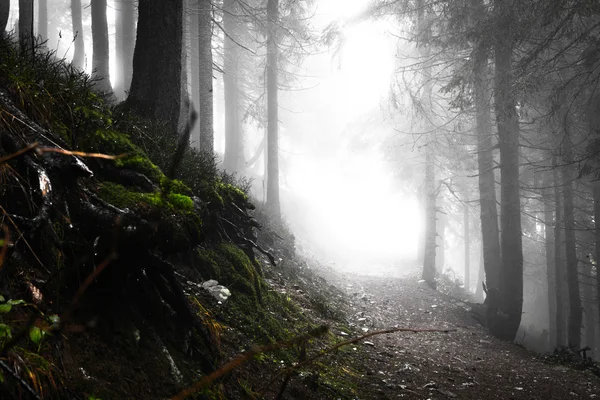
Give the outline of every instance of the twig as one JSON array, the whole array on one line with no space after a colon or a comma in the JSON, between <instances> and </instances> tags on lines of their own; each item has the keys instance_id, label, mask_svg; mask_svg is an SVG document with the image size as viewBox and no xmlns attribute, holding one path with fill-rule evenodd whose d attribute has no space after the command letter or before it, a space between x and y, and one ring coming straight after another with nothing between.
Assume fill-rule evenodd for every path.
<instances>
[{"instance_id":1,"label":"twig","mask_svg":"<svg viewBox=\"0 0 600 400\"><path fill-rule=\"evenodd\" d=\"M78 151L72 151L58 148L48 147L39 147L39 142L34 142L16 152L1 158L0 159L0 165L7 162L31 151L35 151L37 154L50 153L57 153L65 155L77 156L91 158L98 158L112 160L116 160L127 156L126 153L114 156L100 153L89 153Z\"/></svg>"},{"instance_id":2,"label":"twig","mask_svg":"<svg viewBox=\"0 0 600 400\"><path fill-rule=\"evenodd\" d=\"M34 142L26 147L21 149L16 152L1 158L0 159L0 164L1 164L5 163L30 151L31 151L37 147L39 143L38 142Z\"/></svg>"},{"instance_id":3,"label":"twig","mask_svg":"<svg viewBox=\"0 0 600 400\"><path fill-rule=\"evenodd\" d=\"M123 153L118 155L109 155L101 153L89 153L78 151L73 151L56 148L48 147L42 147L44 148L39 148L35 151L41 154L50 152L57 153L65 155L77 156L89 158L97 158L111 160L115 160L123 158L127 156L127 153Z\"/></svg>"},{"instance_id":4,"label":"twig","mask_svg":"<svg viewBox=\"0 0 600 400\"><path fill-rule=\"evenodd\" d=\"M33 388L26 382L7 364L4 361L0 360L0 367L6 371L9 374L24 388L37 400L42 400L41 398Z\"/></svg>"},{"instance_id":5,"label":"twig","mask_svg":"<svg viewBox=\"0 0 600 400\"><path fill-rule=\"evenodd\" d=\"M8 250L10 239L10 233L7 226L3 224L2 225L2 231L3 229L5 235L4 236L2 248L0 251L0 271L2 270L4 263L5 258Z\"/></svg>"},{"instance_id":6,"label":"twig","mask_svg":"<svg viewBox=\"0 0 600 400\"><path fill-rule=\"evenodd\" d=\"M243 354L239 355L219 369L201 379L199 382L185 389L178 394L171 398L171 400L181 400L201 389L205 388L217 379L223 376L251 359L255 356L262 353L292 346L296 344L305 342L310 339L324 334L330 329L326 326L321 326L305 334L289 340L254 348Z\"/></svg>"},{"instance_id":7,"label":"twig","mask_svg":"<svg viewBox=\"0 0 600 400\"><path fill-rule=\"evenodd\" d=\"M308 359L293 366L287 368L281 371L270 380L266 387L271 386L281 375L290 373L304 366L312 363L317 359L334 351L344 346L358 342L373 336L401 332L423 333L432 332L447 333L456 331L456 329L427 329L405 328L393 328L391 329L383 330L371 332L359 337L344 341L332 347L325 349Z\"/></svg>"}]
</instances>

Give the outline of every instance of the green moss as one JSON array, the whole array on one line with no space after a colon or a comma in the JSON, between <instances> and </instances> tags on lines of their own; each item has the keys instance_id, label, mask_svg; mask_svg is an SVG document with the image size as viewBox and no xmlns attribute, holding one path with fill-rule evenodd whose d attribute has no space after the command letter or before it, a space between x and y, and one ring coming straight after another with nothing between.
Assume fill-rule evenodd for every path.
<instances>
[{"instance_id":1,"label":"green moss","mask_svg":"<svg viewBox=\"0 0 600 400\"><path fill-rule=\"evenodd\" d=\"M194 208L193 200L189 196L173 193L169 194L166 198L162 196L160 192L150 193L145 193L132 191L122 185L110 182L104 182L100 184L98 191L101 198L118 207L125 208L148 207L163 208L169 211L184 212L193 212Z\"/></svg>"},{"instance_id":2,"label":"green moss","mask_svg":"<svg viewBox=\"0 0 600 400\"><path fill-rule=\"evenodd\" d=\"M161 190L165 193L176 193L189 195L192 194L191 189L182 182L176 179L171 179L165 176L163 176L160 181L160 186Z\"/></svg>"},{"instance_id":3,"label":"green moss","mask_svg":"<svg viewBox=\"0 0 600 400\"><path fill-rule=\"evenodd\" d=\"M241 190L233 185L224 183L218 180L215 184L216 193L221 197L222 201L231 201L237 204L246 204L248 200L248 196Z\"/></svg>"},{"instance_id":4,"label":"green moss","mask_svg":"<svg viewBox=\"0 0 600 400\"><path fill-rule=\"evenodd\" d=\"M168 202L176 209L190 212L194 211L194 204L192 199L188 196L176 193L169 193L167 196Z\"/></svg>"}]
</instances>

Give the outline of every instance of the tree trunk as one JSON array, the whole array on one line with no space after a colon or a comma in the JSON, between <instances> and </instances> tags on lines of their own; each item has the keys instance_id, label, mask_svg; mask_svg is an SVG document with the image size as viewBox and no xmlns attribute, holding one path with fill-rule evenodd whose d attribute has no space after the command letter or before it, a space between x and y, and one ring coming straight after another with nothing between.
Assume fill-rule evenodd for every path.
<instances>
[{"instance_id":1,"label":"tree trunk","mask_svg":"<svg viewBox=\"0 0 600 400\"><path fill-rule=\"evenodd\" d=\"M188 5L191 0L182 0L182 35L181 58L181 81L180 83L181 87L180 94L181 98L180 109L177 132L182 132L189 121L191 116L190 112L191 110L191 106L189 102L189 92L188 61L188 54L189 48L187 44L189 40L189 20L187 17ZM188 138L188 144L189 142L189 136Z\"/></svg>"},{"instance_id":2,"label":"tree trunk","mask_svg":"<svg viewBox=\"0 0 600 400\"><path fill-rule=\"evenodd\" d=\"M584 299L583 308L585 318L584 333L584 341L583 346L587 346L594 350L596 346L595 329L595 323L594 290L593 268L591 263L585 263L583 270L584 279L582 284L583 298Z\"/></svg>"},{"instance_id":3,"label":"tree trunk","mask_svg":"<svg viewBox=\"0 0 600 400\"><path fill-rule=\"evenodd\" d=\"M214 150L213 105L213 75L212 66L213 62L212 51L212 2L209 0L199 0L199 7L197 19L198 33L198 86L193 89L199 94L198 103L200 120L199 141L200 150L213 154Z\"/></svg>"},{"instance_id":4,"label":"tree trunk","mask_svg":"<svg viewBox=\"0 0 600 400\"><path fill-rule=\"evenodd\" d=\"M512 33L511 23L514 19L512 5L504 0L495 0L494 9L496 13L497 29L494 46L495 60L495 81L494 100L499 140L501 179L501 243L502 265L500 284L500 297L499 318L503 314L501 323L495 325L495 335L506 340L513 341L521 321L523 298L523 262L520 197L519 170L519 124L517 116L512 77L512 60L514 40Z\"/></svg>"},{"instance_id":5,"label":"tree trunk","mask_svg":"<svg viewBox=\"0 0 600 400\"><path fill-rule=\"evenodd\" d=\"M469 219L470 221L469 213L469 209L468 205L463 205L464 214L463 219L464 241L464 252L465 274L464 287L466 292L470 294L471 287L470 274L471 276L470 255L470 238Z\"/></svg>"},{"instance_id":6,"label":"tree trunk","mask_svg":"<svg viewBox=\"0 0 600 400\"><path fill-rule=\"evenodd\" d=\"M120 20L122 37L120 41L122 48L122 55L118 60L120 64L122 78L122 88L125 94L129 93L133 71L133 59L136 40L136 28L134 0L121 0L121 16Z\"/></svg>"},{"instance_id":7,"label":"tree trunk","mask_svg":"<svg viewBox=\"0 0 600 400\"><path fill-rule=\"evenodd\" d=\"M596 279L595 286L596 284L597 303L598 317L600 321L600 271L597 269L600 264L600 182L598 181L593 182L594 216L595 261L596 261Z\"/></svg>"},{"instance_id":8,"label":"tree trunk","mask_svg":"<svg viewBox=\"0 0 600 400\"><path fill-rule=\"evenodd\" d=\"M136 42L133 61L133 73L130 92L125 104L141 116L164 121L175 137L177 131L181 105L182 44L183 38L183 0L172 0L168 2L160 0L140 0Z\"/></svg>"},{"instance_id":9,"label":"tree trunk","mask_svg":"<svg viewBox=\"0 0 600 400\"><path fill-rule=\"evenodd\" d=\"M483 284L481 283L485 282L486 277L485 276L484 262L483 249L482 249L480 253L480 259L478 277L476 289L475 293L475 297L476 301L483 302L485 301L484 297Z\"/></svg>"},{"instance_id":10,"label":"tree trunk","mask_svg":"<svg viewBox=\"0 0 600 400\"><path fill-rule=\"evenodd\" d=\"M7 25L10 13L10 0L0 0L0 34L4 34L6 30Z\"/></svg>"},{"instance_id":11,"label":"tree trunk","mask_svg":"<svg viewBox=\"0 0 600 400\"><path fill-rule=\"evenodd\" d=\"M38 0L38 35L43 43L48 41L48 9L47 0ZM45 47L48 47L47 42Z\"/></svg>"},{"instance_id":12,"label":"tree trunk","mask_svg":"<svg viewBox=\"0 0 600 400\"><path fill-rule=\"evenodd\" d=\"M572 184L574 177L572 161L572 151L569 133L565 130L563 139L564 147L564 161L565 165L562 171L564 218L565 241L566 273L569 297L568 340L568 346L579 349L581 342L582 314L579 281L578 264L575 233L574 209L573 198L574 194Z\"/></svg>"},{"instance_id":13,"label":"tree trunk","mask_svg":"<svg viewBox=\"0 0 600 400\"><path fill-rule=\"evenodd\" d=\"M191 99L195 108L199 108L199 76L200 72L199 59L199 21L200 17L199 13L200 7L200 0L196 0L192 2L189 18L189 26L190 70L191 94ZM200 115L199 123L194 125L191 136L196 147L200 148L200 126L202 123L202 118Z\"/></svg>"},{"instance_id":14,"label":"tree trunk","mask_svg":"<svg viewBox=\"0 0 600 400\"><path fill-rule=\"evenodd\" d=\"M436 274L436 239L437 235L436 230L436 200L435 175L433 151L431 149L433 144L429 143L426 147L425 162L425 181L426 203L425 245L423 267L422 278L431 288L436 289L436 284L435 278Z\"/></svg>"},{"instance_id":15,"label":"tree trunk","mask_svg":"<svg viewBox=\"0 0 600 400\"><path fill-rule=\"evenodd\" d=\"M432 133L433 127L429 124L423 121L423 131L428 132L425 136L425 180L424 184L425 206L425 215L424 252L422 278L431 288L436 289L436 239L437 235L436 230L436 202L437 192L435 186L435 159L433 150L434 140ZM417 45L419 53L422 59L429 60L430 50L428 43L431 33L427 21L425 21L426 13L425 6L423 0L417 2L418 15L417 26L417 34L418 40ZM431 82L431 68L428 62L423 66L422 77L423 91L421 100L427 110L431 110L432 106L431 93L432 89Z\"/></svg>"},{"instance_id":16,"label":"tree trunk","mask_svg":"<svg viewBox=\"0 0 600 400\"><path fill-rule=\"evenodd\" d=\"M112 94L112 87L110 82L109 65L109 43L107 19L106 10L107 12L107 0L93 0L91 3L92 27L93 48L92 65L92 75L97 81L97 86L100 91Z\"/></svg>"},{"instance_id":17,"label":"tree trunk","mask_svg":"<svg viewBox=\"0 0 600 400\"><path fill-rule=\"evenodd\" d=\"M279 0L268 0L267 5L268 30L267 37L267 148L268 169L267 184L267 199L266 203L267 209L277 221L280 217L279 180L278 137L278 46L277 42L278 38L277 34L279 21Z\"/></svg>"},{"instance_id":18,"label":"tree trunk","mask_svg":"<svg viewBox=\"0 0 600 400\"><path fill-rule=\"evenodd\" d=\"M240 23L236 19L236 15L240 14L238 3L234 0L224 0L223 9L223 27L226 34L224 40L223 82L224 90L225 116L225 138L224 169L232 173L241 171L243 155L241 124L241 102L240 67L239 63L240 51L239 46L234 40L239 40Z\"/></svg>"},{"instance_id":19,"label":"tree trunk","mask_svg":"<svg viewBox=\"0 0 600 400\"><path fill-rule=\"evenodd\" d=\"M545 240L546 272L547 276L548 298L549 324L548 330L549 334L549 346L551 350L555 349L557 345L556 333L557 329L556 321L557 307L557 292L555 264L555 255L554 257L555 245L554 232L552 228L554 224L554 220L552 204L552 192L550 188L550 181L544 183L546 187L543 191L544 212Z\"/></svg>"},{"instance_id":20,"label":"tree trunk","mask_svg":"<svg viewBox=\"0 0 600 400\"><path fill-rule=\"evenodd\" d=\"M84 40L82 18L82 13L81 0L71 0L71 4L72 22L74 38L74 53L72 61L72 65L79 69L84 69L85 55Z\"/></svg>"},{"instance_id":21,"label":"tree trunk","mask_svg":"<svg viewBox=\"0 0 600 400\"><path fill-rule=\"evenodd\" d=\"M501 261L496 188L494 172L492 123L490 106L489 75L487 71L489 48L479 42L474 53L473 75L474 81L474 90L476 117L477 148L478 168L478 180L480 199L480 218L482 235L483 259L483 265L485 272L486 284L489 290L498 291L500 286L500 279Z\"/></svg>"},{"instance_id":22,"label":"tree trunk","mask_svg":"<svg viewBox=\"0 0 600 400\"><path fill-rule=\"evenodd\" d=\"M555 206L554 253L555 260L554 264L555 268L556 294L556 338L557 346L566 346L567 342L566 327L566 311L565 302L568 300L564 259L564 243L562 226L563 222L562 214L562 196L558 168L554 159L553 179L555 183Z\"/></svg>"},{"instance_id":23,"label":"tree trunk","mask_svg":"<svg viewBox=\"0 0 600 400\"><path fill-rule=\"evenodd\" d=\"M34 7L33 0L19 0L19 9L18 32L20 47L22 52L33 55L34 43Z\"/></svg>"}]
</instances>

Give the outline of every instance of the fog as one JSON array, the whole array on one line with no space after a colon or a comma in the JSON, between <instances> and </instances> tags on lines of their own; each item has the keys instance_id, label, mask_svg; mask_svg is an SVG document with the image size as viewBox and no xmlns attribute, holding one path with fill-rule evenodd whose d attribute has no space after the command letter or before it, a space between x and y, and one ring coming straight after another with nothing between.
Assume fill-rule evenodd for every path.
<instances>
[{"instance_id":1,"label":"fog","mask_svg":"<svg viewBox=\"0 0 600 400\"><path fill-rule=\"evenodd\" d=\"M469 89L472 72L470 51L424 57L415 41L415 23L389 16L365 17L368 0L320 0L313 3L308 18L314 42L302 49L304 56L290 58L280 70L286 76L279 84L279 177L282 215L296 238L297 249L301 254L315 257L343 272L395 276L422 270L427 208L424 192L435 191L436 239L435 260L436 274L457 286L465 285L467 292L480 292L484 278L481 271L482 249L477 137L471 93L459 92ZM549 237L542 217L544 202L540 175L548 170L549 156L543 146L551 139L552 122L539 123L542 91L532 94L523 89L523 102L515 107L521 122L521 140L531 147L527 160L520 168L522 220L524 304L519 339L535 347L537 339L549 325L547 262L543 241ZM252 194L258 203L266 200L265 155L259 157L266 127L256 116L246 115L242 122L244 160L258 159L238 173L252 180ZM71 58L73 50L70 27L69 3L56 1L52 14L48 46L56 49L59 57ZM222 159L225 150L223 74L216 68L214 72L214 111L215 151ZM265 94L264 63L255 60L258 73L246 71L248 95L245 106L264 118L264 110L256 105ZM109 1L108 16L111 57L110 71L113 82L121 78L115 58L115 9L120 2ZM90 73L92 45L89 9L84 7L84 36L87 55L85 69ZM434 148L435 183L432 189L425 188L427 151ZM500 200L499 156L496 151L492 156L497 196ZM580 181L581 198L591 205L590 188ZM16 21L17 2L12 0L9 27ZM222 61L221 44L212 44L217 64ZM212 41L222 43L224 33L216 28ZM578 251L590 260L591 248L579 246ZM542 85L524 73L523 84ZM595 261L588 261L589 277L595 274ZM591 303L590 285L581 288ZM580 217L581 225L593 222L589 216ZM584 149L586 138L576 144ZM423 100L429 90L430 104ZM435 58L440 64L427 64Z\"/></svg>"}]
</instances>

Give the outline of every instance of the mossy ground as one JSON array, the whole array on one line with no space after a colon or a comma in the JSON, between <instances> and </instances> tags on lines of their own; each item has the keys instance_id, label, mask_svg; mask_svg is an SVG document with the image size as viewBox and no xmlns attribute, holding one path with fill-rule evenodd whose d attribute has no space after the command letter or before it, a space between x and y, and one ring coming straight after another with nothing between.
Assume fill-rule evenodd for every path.
<instances>
[{"instance_id":1,"label":"mossy ground","mask_svg":"<svg viewBox=\"0 0 600 400\"><path fill-rule=\"evenodd\" d=\"M25 231L24 238L5 254L3 274L8 278L0 283L0 293L29 300L29 307L0 314L0 323L15 332L26 325L29 314L39 312L62 316L87 275L104 261L111 239L93 226L103 221L78 221L76 216L83 208L63 206L70 202L95 204L92 211L102 205L91 194L108 204L143 219L147 220L165 246L156 246L151 239L145 247L119 248L121 254L93 281L76 308L70 330L50 334L49 324L38 326L46 334L39 343L26 342L11 348L4 361L20 360L23 380L44 398L63 398L66 392L98 398L165 398L198 379L206 370L249 348L289 339L316 326L292 297L272 289L261 274L261 262L255 259L244 235L252 239L257 222L244 213L254 208L245 191L231 176L217 172L215 156L187 148L176 176L168 177L162 172L171 169L177 141L163 123L137 117L94 92L94 80L49 54L25 55L14 48L9 40L0 38L0 90L4 89L0 114L0 127L10 134L1 141L0 156L8 155L31 143L87 153L119 156L114 160L82 157L94 176L71 176L68 164L55 163L70 156L33 156L40 169L48 169L53 191L45 194L35 189L37 172L15 160L0 166L5 184L0 191L1 212L32 218L42 209L45 195L60 195L47 211L43 231L30 233L15 221L9 229ZM198 293L187 293L189 308L207 332L193 328L188 353L179 349L181 343L167 341L178 334L169 331L169 322L154 327L155 335L147 336L149 320L144 310L171 317L179 283L161 269L178 268L164 262L153 268L136 265L136 261L149 262L170 247L182 237L189 246L188 253L203 280L215 279L230 289L232 296L221 305ZM196 396L200 398L249 398L260 395L256 377L272 376L281 366L297 362L303 349L293 346L258 355L250 364ZM176 384L169 373L170 365L160 351L167 348L184 379ZM20 383L5 376L3 388L15 393L24 390ZM32 295L41 289L41 300L34 306ZM315 339L321 347L331 339ZM6 333L0 342L5 343L10 339ZM158 295L164 302L149 300ZM2 238L1 247L9 244Z\"/></svg>"}]
</instances>

